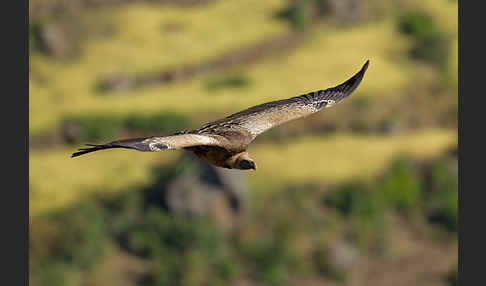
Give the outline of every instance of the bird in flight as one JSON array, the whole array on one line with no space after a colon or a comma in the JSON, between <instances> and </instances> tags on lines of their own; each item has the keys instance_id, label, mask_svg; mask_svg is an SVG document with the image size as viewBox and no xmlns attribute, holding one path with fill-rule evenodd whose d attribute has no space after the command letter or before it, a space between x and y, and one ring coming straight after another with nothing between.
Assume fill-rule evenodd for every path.
<instances>
[{"instance_id":1,"label":"bird in flight","mask_svg":"<svg viewBox=\"0 0 486 286\"><path fill-rule=\"evenodd\" d=\"M302 118L334 105L340 102L351 94L359 85L369 65L369 59L358 72L348 80L337 86L323 90L316 91L290 98L261 104L236 113L219 120L205 124L199 129L188 131L177 132L169 136L158 136L120 140L98 145L92 144L86 144L90 148L82 148L70 157L75 157L95 151L113 148L123 148L151 152L173 149L184 149L192 152L199 158L216 166L231 169L247 170L251 169L256 170L256 163L248 154L248 146L258 135L272 128L292 120Z\"/></svg>"}]
</instances>

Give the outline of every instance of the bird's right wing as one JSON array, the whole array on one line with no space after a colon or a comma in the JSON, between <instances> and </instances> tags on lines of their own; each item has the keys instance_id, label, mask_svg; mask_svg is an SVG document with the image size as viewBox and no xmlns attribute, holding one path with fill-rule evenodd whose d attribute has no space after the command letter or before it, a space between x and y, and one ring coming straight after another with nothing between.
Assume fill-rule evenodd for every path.
<instances>
[{"instance_id":1,"label":"bird's right wing","mask_svg":"<svg viewBox=\"0 0 486 286\"><path fill-rule=\"evenodd\" d=\"M173 149L178 149L195 146L221 146L226 144L227 139L221 136L215 135L187 134L176 135L161 137L155 137L137 138L121 140L98 145L92 144L86 144L90 148L81 148L78 152L73 153L71 157L76 157L90 152L112 148L121 148L132 149L140 151L151 152Z\"/></svg>"},{"instance_id":2,"label":"bird's right wing","mask_svg":"<svg viewBox=\"0 0 486 286\"><path fill-rule=\"evenodd\" d=\"M255 137L269 129L295 119L302 118L317 112L327 107L333 106L349 96L359 85L369 65L368 60L357 73L346 81L341 84L334 87L305 94L286 99L270 102L255 106L231 115L225 118L207 124L203 126L198 130L199 134L221 134L226 130L236 129L240 128L250 133L253 141Z\"/></svg>"}]
</instances>

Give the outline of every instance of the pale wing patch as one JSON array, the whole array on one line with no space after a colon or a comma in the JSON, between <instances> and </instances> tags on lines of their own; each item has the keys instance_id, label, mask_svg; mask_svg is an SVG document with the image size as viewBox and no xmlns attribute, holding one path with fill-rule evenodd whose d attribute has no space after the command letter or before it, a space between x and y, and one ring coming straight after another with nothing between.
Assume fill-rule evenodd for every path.
<instances>
[{"instance_id":1,"label":"pale wing patch","mask_svg":"<svg viewBox=\"0 0 486 286\"><path fill-rule=\"evenodd\" d=\"M249 120L240 125L247 130L249 130L251 134L255 136L271 128L273 126L272 125L269 121L265 120Z\"/></svg>"},{"instance_id":2,"label":"pale wing patch","mask_svg":"<svg viewBox=\"0 0 486 286\"><path fill-rule=\"evenodd\" d=\"M170 145L168 144L161 143L157 142L151 142L153 143L149 143L149 149L152 151L159 151L167 149L172 149Z\"/></svg>"},{"instance_id":3,"label":"pale wing patch","mask_svg":"<svg viewBox=\"0 0 486 286\"><path fill-rule=\"evenodd\" d=\"M336 101L331 99L327 99L329 100L324 100L322 101L327 103L325 106L325 108L331 107L331 106L335 105Z\"/></svg>"},{"instance_id":4,"label":"pale wing patch","mask_svg":"<svg viewBox=\"0 0 486 286\"><path fill-rule=\"evenodd\" d=\"M218 145L220 142L215 138L209 136L193 134L182 134L178 135L163 137L154 137L144 140L144 143L148 143L149 149L152 151L160 151L168 149L176 149L200 145Z\"/></svg>"},{"instance_id":5,"label":"pale wing patch","mask_svg":"<svg viewBox=\"0 0 486 286\"><path fill-rule=\"evenodd\" d=\"M202 144L213 144L218 142L219 141L211 137L202 135L191 134L190 136L194 138L194 140L195 140Z\"/></svg>"}]
</instances>

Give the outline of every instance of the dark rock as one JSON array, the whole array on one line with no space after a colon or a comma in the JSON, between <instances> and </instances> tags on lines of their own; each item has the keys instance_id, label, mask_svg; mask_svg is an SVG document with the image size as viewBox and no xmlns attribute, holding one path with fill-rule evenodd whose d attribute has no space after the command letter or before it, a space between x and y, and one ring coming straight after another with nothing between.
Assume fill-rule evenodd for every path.
<instances>
[{"instance_id":1,"label":"dark rock","mask_svg":"<svg viewBox=\"0 0 486 286\"><path fill-rule=\"evenodd\" d=\"M358 258L358 253L357 248L347 243L339 242L331 246L330 251L330 257L332 262L336 268L343 269L350 269L356 262Z\"/></svg>"},{"instance_id":2,"label":"dark rock","mask_svg":"<svg viewBox=\"0 0 486 286\"><path fill-rule=\"evenodd\" d=\"M245 173L239 170L232 170L215 167L196 158L192 154L187 154L183 159L188 160L190 155L192 163L179 176L168 183L166 191L166 203L170 211L176 215L185 216L207 216L211 217L219 224L223 227L229 229L239 224L241 219L246 211L246 205L245 201L248 190Z\"/></svg>"},{"instance_id":3,"label":"dark rock","mask_svg":"<svg viewBox=\"0 0 486 286\"><path fill-rule=\"evenodd\" d=\"M64 18L38 25L37 33L39 49L47 55L54 58L65 59L77 57L80 53L81 49L81 33L78 24L78 19L71 19L67 16Z\"/></svg>"},{"instance_id":4,"label":"dark rock","mask_svg":"<svg viewBox=\"0 0 486 286\"><path fill-rule=\"evenodd\" d=\"M330 5L332 10L335 17L344 24L354 24L364 19L366 15L365 1L357 0L330 0Z\"/></svg>"},{"instance_id":5,"label":"dark rock","mask_svg":"<svg viewBox=\"0 0 486 286\"><path fill-rule=\"evenodd\" d=\"M112 74L107 76L104 78L99 82L97 87L98 91L103 92L110 91L121 92L121 93L130 91L131 90L135 87L135 80L131 77L125 74L119 73L115 73L117 74Z\"/></svg>"},{"instance_id":6,"label":"dark rock","mask_svg":"<svg viewBox=\"0 0 486 286\"><path fill-rule=\"evenodd\" d=\"M76 122L68 121L63 124L62 131L62 136L64 139L64 141L71 144L80 141L80 139L84 137L84 130L81 125L74 123Z\"/></svg>"}]
</instances>

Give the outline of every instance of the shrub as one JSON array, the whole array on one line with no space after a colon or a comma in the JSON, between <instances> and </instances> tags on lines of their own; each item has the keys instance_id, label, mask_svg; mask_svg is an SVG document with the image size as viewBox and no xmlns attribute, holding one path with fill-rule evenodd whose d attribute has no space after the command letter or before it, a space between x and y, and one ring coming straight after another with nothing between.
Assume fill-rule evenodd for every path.
<instances>
[{"instance_id":1,"label":"shrub","mask_svg":"<svg viewBox=\"0 0 486 286\"><path fill-rule=\"evenodd\" d=\"M289 21L292 27L298 30L305 29L309 24L311 20L311 11L310 2L305 0L295 0L291 1L290 5L276 13L276 17L282 19Z\"/></svg>"},{"instance_id":2,"label":"shrub","mask_svg":"<svg viewBox=\"0 0 486 286\"><path fill-rule=\"evenodd\" d=\"M411 52L414 57L431 63L437 65L438 67L445 68L449 58L450 52L450 42L449 38L446 34L441 31L437 30L437 31L419 39L415 45Z\"/></svg>"},{"instance_id":3,"label":"shrub","mask_svg":"<svg viewBox=\"0 0 486 286\"><path fill-rule=\"evenodd\" d=\"M427 61L445 70L450 54L450 37L438 27L432 17L424 11L411 11L402 15L399 20L399 27L402 32L413 37L415 43L411 51L411 55L417 59Z\"/></svg>"},{"instance_id":4,"label":"shrub","mask_svg":"<svg viewBox=\"0 0 486 286\"><path fill-rule=\"evenodd\" d=\"M245 242L239 246L246 265L248 265L256 279L264 284L271 285L283 285L289 279L289 274L297 264L297 259L293 253L286 236L276 235L280 233L276 232L270 234L266 234L255 240Z\"/></svg>"},{"instance_id":5,"label":"shrub","mask_svg":"<svg viewBox=\"0 0 486 286\"><path fill-rule=\"evenodd\" d=\"M69 285L75 273L91 268L96 263L103 253L105 242L105 235L102 209L92 201L86 201L64 211L56 213L35 221L36 227L32 226L29 235L30 243L29 247L30 251L34 256L30 258L31 280L42 285Z\"/></svg>"},{"instance_id":6,"label":"shrub","mask_svg":"<svg viewBox=\"0 0 486 286\"><path fill-rule=\"evenodd\" d=\"M447 277L448 285L453 286L458 286L458 275L457 266L451 271L450 272Z\"/></svg>"},{"instance_id":7,"label":"shrub","mask_svg":"<svg viewBox=\"0 0 486 286\"><path fill-rule=\"evenodd\" d=\"M383 206L379 197L368 189L368 186L362 183L355 182L339 186L330 196L325 199L325 203L339 210L344 215L348 217L351 216L363 216L371 218L375 216L382 211Z\"/></svg>"},{"instance_id":8,"label":"shrub","mask_svg":"<svg viewBox=\"0 0 486 286\"><path fill-rule=\"evenodd\" d=\"M122 248L128 248L128 238L129 234L134 228L143 218L143 198L140 190L128 190L118 194L114 197L110 196L102 199L106 220L110 222L107 226L107 231L111 237L112 237L119 243Z\"/></svg>"},{"instance_id":9,"label":"shrub","mask_svg":"<svg viewBox=\"0 0 486 286\"><path fill-rule=\"evenodd\" d=\"M130 131L151 132L163 134L164 133L174 132L183 129L187 128L189 124L189 119L185 116L177 113L171 112L161 112L156 114L151 115L141 114L134 114L127 117L124 121L124 127Z\"/></svg>"},{"instance_id":10,"label":"shrub","mask_svg":"<svg viewBox=\"0 0 486 286\"><path fill-rule=\"evenodd\" d=\"M157 285L208 285L223 284L231 279L235 271L236 267L232 260L223 234L205 219L193 218L194 219L172 217L162 210L151 207L147 212L143 222L134 231L131 237L131 246L133 250L140 254L151 258L156 264L154 279Z\"/></svg>"},{"instance_id":11,"label":"shrub","mask_svg":"<svg viewBox=\"0 0 486 286\"><path fill-rule=\"evenodd\" d=\"M457 202L457 193L450 192L444 194L443 198L441 198L441 205L430 210L429 217L429 221L433 223L438 224L442 226L446 229L451 232L457 232L458 227L457 216L458 211Z\"/></svg>"},{"instance_id":12,"label":"shrub","mask_svg":"<svg viewBox=\"0 0 486 286\"><path fill-rule=\"evenodd\" d=\"M458 181L457 176L450 167L450 161L445 159L434 161L425 175L426 194L425 192L426 199L425 202L429 220L433 223L439 224L449 231L456 232L458 227L457 221L458 207Z\"/></svg>"},{"instance_id":13,"label":"shrub","mask_svg":"<svg viewBox=\"0 0 486 286\"><path fill-rule=\"evenodd\" d=\"M349 234L349 238L361 248L365 250L371 248L379 253L385 250L385 237L386 223L385 216L388 206L381 192L371 184L359 183L355 182L339 186L330 196L325 199L326 204L335 208L349 220L351 227ZM339 280L342 273L337 272L335 278Z\"/></svg>"},{"instance_id":14,"label":"shrub","mask_svg":"<svg viewBox=\"0 0 486 286\"><path fill-rule=\"evenodd\" d=\"M399 22L399 26L400 30L404 33L412 36L416 38L422 38L426 37L430 34L435 32L438 28L432 17L427 13L423 11L412 11L401 15Z\"/></svg>"},{"instance_id":15,"label":"shrub","mask_svg":"<svg viewBox=\"0 0 486 286\"><path fill-rule=\"evenodd\" d=\"M215 78L211 80L206 84L206 88L209 90L218 90L226 88L242 88L248 86L251 82L251 80L247 77L243 75L239 75L235 74L235 75L226 76L226 77Z\"/></svg>"},{"instance_id":16,"label":"shrub","mask_svg":"<svg viewBox=\"0 0 486 286\"><path fill-rule=\"evenodd\" d=\"M175 132L179 130L187 128L189 124L189 119L185 116L177 113L169 112L162 112L151 115L141 114L133 114L125 118L119 116L97 115L87 115L71 116L63 120L63 131L65 139L69 142L90 141L106 140L108 138L113 138L123 130L132 132L155 133L162 135Z\"/></svg>"},{"instance_id":17,"label":"shrub","mask_svg":"<svg viewBox=\"0 0 486 286\"><path fill-rule=\"evenodd\" d=\"M88 201L80 203L65 211L53 215L51 220L55 221L58 226L59 236L57 242L51 250L52 259L66 261L82 269L88 269L100 256L104 247L104 231L105 227L104 223L102 210L98 204L94 202Z\"/></svg>"},{"instance_id":18,"label":"shrub","mask_svg":"<svg viewBox=\"0 0 486 286\"><path fill-rule=\"evenodd\" d=\"M235 247L239 250L239 255L243 260L243 264L253 280L257 283L269 285L285 285L291 276L298 275L307 275L314 272L314 266L308 250L313 248L315 243L323 244L336 230L336 216L331 214L323 216L321 203L322 193L313 184L305 185L300 184L296 186L290 186L278 192L254 197L252 201L253 216L256 221L248 226L247 233L253 234L257 232L258 236L239 240Z\"/></svg>"},{"instance_id":19,"label":"shrub","mask_svg":"<svg viewBox=\"0 0 486 286\"><path fill-rule=\"evenodd\" d=\"M66 118L63 123L64 135L69 142L92 140L99 140L109 138L114 136L122 129L123 123L120 118L111 116L95 115L81 115L79 116L74 116Z\"/></svg>"},{"instance_id":20,"label":"shrub","mask_svg":"<svg viewBox=\"0 0 486 286\"><path fill-rule=\"evenodd\" d=\"M390 204L402 211L408 212L419 207L421 199L421 181L411 158L403 156L396 159L391 165L390 169L385 174L376 184L377 191L381 193L386 204Z\"/></svg>"},{"instance_id":21,"label":"shrub","mask_svg":"<svg viewBox=\"0 0 486 286\"><path fill-rule=\"evenodd\" d=\"M31 51L34 51L45 52L45 47L42 38L41 34L42 32L42 24L41 22L37 20L30 23L29 28L29 47Z\"/></svg>"},{"instance_id":22,"label":"shrub","mask_svg":"<svg viewBox=\"0 0 486 286\"><path fill-rule=\"evenodd\" d=\"M29 285L48 286L58 286L77 285L77 279L80 273L78 269L67 263L63 262L52 262L46 264L42 266L41 270L34 273L30 275L30 281Z\"/></svg>"}]
</instances>

